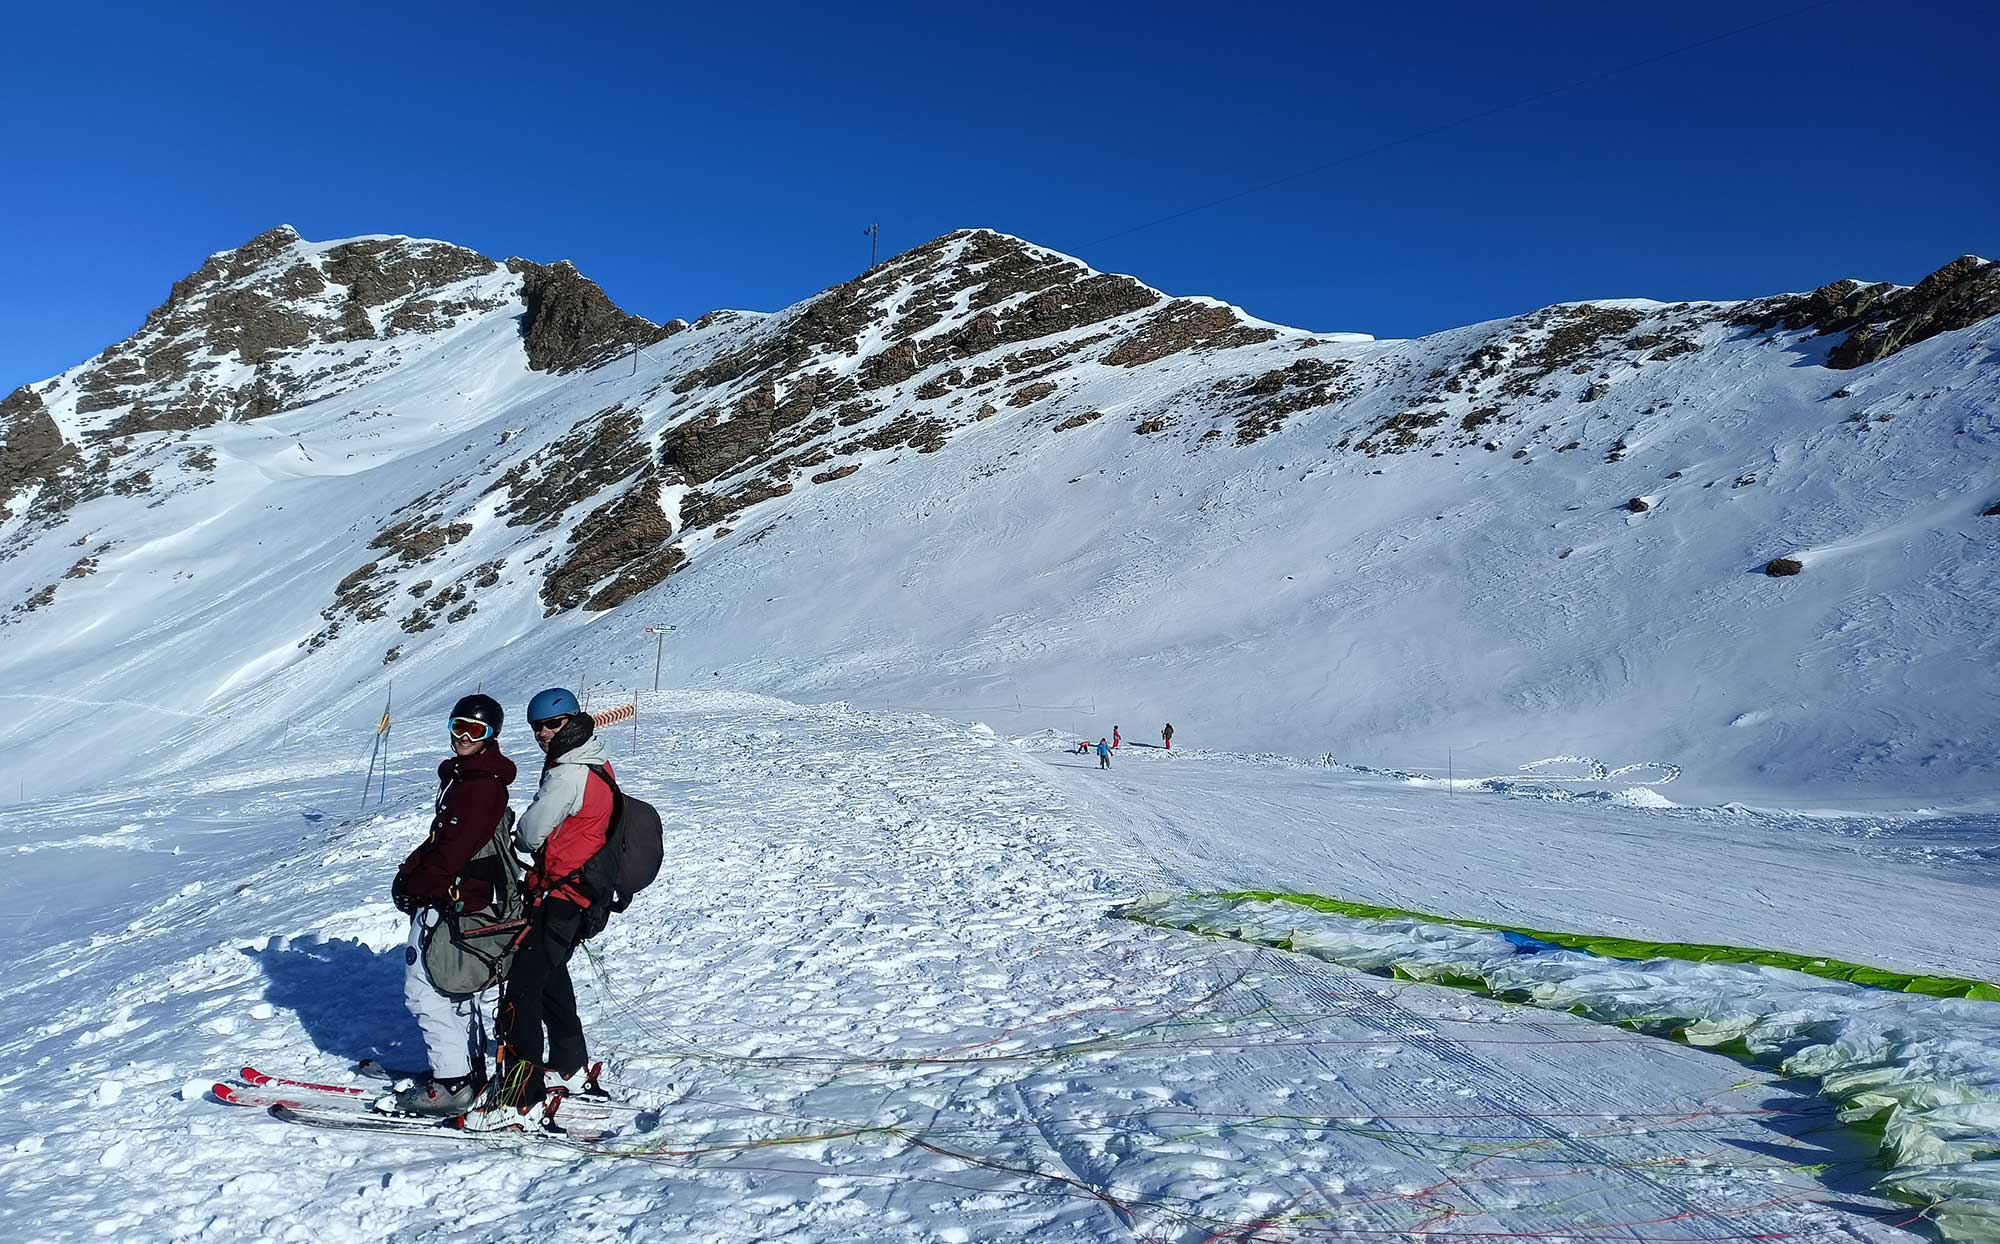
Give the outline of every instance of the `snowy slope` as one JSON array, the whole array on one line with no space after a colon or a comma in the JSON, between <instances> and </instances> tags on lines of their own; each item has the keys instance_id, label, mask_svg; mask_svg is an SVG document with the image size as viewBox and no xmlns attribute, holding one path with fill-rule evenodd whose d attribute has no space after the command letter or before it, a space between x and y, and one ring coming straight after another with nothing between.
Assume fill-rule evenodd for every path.
<instances>
[{"instance_id":1,"label":"snowy slope","mask_svg":"<svg viewBox=\"0 0 2000 1244\"><path fill-rule=\"evenodd\" d=\"M1463 765L1495 775L1556 754L1681 766L1674 797L1884 811L1991 804L1996 797L1994 563L2000 495L2000 323L1952 291L1986 288L1992 266L1964 260L1943 290L1852 286L1754 304L1581 303L1407 342L1305 335L1206 300L1173 298L1000 234L955 233L774 316L725 312L659 329L620 315L576 274L399 238L313 244L283 230L209 261L130 343L8 399L11 511L0 532L1 797L78 792L115 777L176 771L307 729L360 753L387 696L429 717L467 685L646 684L655 655L642 626L672 624L667 681L993 717L1008 725L1150 734L1172 719L1188 741L1407 768ZM1828 359L1862 337L1893 353L1836 371ZM1918 303L1882 328L1841 318ZM1804 564L1791 579L1760 573L1777 556Z\"/></svg>"},{"instance_id":2,"label":"snowy slope","mask_svg":"<svg viewBox=\"0 0 2000 1244\"><path fill-rule=\"evenodd\" d=\"M1219 758L1122 757L1110 775L937 718L682 691L643 699L639 730L608 735L628 782L669 812L668 872L578 965L585 1022L635 1113L599 1155L442 1139L319 1134L207 1099L206 1086L245 1063L342 1080L357 1057L409 1063L419 1046L399 1003L403 922L386 900L387 875L424 827L434 740L398 747L385 810L345 818L356 790L346 761L310 739L83 806L47 801L5 828L15 926L0 931L12 968L0 994L0 1225L15 1239L506 1239L586 1240L621 1233L708 1240L1279 1240L1427 1238L1912 1241L1913 1213L1868 1191L1880 1170L1867 1138L1841 1126L1808 1086L1703 1050L1447 989L1361 976L1305 958L1148 928L1110 915L1148 888L1210 888L1239 868L1265 876L1258 843L1364 836L1392 803L1474 839L1521 833L1558 850L1652 829L1663 863L1757 857L1719 836L1685 838L1660 812L1469 795L1314 770L1352 798L1284 810L1300 770ZM1947 926L1967 933L1971 967L1993 968L1991 904L1963 904L1964 875L1907 858L1882 859L1884 921L1802 933L1799 944L1926 962ZM1648 933L1679 932L1650 906L1662 888L1693 897L1673 869L1604 883L1600 895ZM1524 874L1496 874L1487 900L1536 918L1574 911ZM106 884L118 859L170 852L168 869L133 890ZM1843 843L1802 837L1792 855L1807 870L1846 869ZM1286 879L1330 890L1344 881L1339 861L1301 857ZM1451 858L1430 844L1408 844L1407 868ZM1178 802L1172 841L1145 811ZM64 871L97 879L67 891L49 883Z\"/></svg>"}]
</instances>

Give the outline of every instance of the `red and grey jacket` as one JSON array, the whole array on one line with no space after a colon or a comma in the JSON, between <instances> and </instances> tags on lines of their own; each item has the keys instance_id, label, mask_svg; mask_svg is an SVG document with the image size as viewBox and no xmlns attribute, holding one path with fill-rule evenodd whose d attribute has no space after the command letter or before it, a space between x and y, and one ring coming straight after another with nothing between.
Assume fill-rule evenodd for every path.
<instances>
[{"instance_id":1,"label":"red and grey jacket","mask_svg":"<svg viewBox=\"0 0 2000 1244\"><path fill-rule=\"evenodd\" d=\"M515 835L521 848L534 854L535 867L527 879L531 891L553 886L552 894L584 908L591 902L570 879L605 843L615 805L611 786L589 769L597 765L614 774L600 741L586 732L580 741L567 736L589 729L587 716L580 714L553 741L536 796L516 822Z\"/></svg>"},{"instance_id":2,"label":"red and grey jacket","mask_svg":"<svg viewBox=\"0 0 2000 1244\"><path fill-rule=\"evenodd\" d=\"M457 903L464 912L480 911L491 904L496 877L469 876L466 871L474 855L492 839L508 806L508 787L518 773L514 762L500 752L495 742L470 757L451 756L439 765L440 792L429 834L408 856L395 875L394 893L409 895L425 905L448 908Z\"/></svg>"}]
</instances>

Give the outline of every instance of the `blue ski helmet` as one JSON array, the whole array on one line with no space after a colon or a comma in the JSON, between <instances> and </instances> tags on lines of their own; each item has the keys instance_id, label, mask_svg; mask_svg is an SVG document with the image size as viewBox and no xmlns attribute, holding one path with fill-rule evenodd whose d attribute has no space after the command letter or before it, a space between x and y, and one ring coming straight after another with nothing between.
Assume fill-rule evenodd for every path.
<instances>
[{"instance_id":1,"label":"blue ski helmet","mask_svg":"<svg viewBox=\"0 0 2000 1244\"><path fill-rule=\"evenodd\" d=\"M580 707L576 697L571 691L563 688L550 688L537 693L529 702L526 715L530 725L555 718L580 713Z\"/></svg>"}]
</instances>

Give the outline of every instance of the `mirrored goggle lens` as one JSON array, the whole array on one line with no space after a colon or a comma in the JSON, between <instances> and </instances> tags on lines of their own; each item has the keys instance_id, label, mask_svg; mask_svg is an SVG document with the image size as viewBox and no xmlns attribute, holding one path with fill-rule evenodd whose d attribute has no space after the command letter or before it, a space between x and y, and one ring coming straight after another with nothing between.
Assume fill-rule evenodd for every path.
<instances>
[{"instance_id":1,"label":"mirrored goggle lens","mask_svg":"<svg viewBox=\"0 0 2000 1244\"><path fill-rule=\"evenodd\" d=\"M453 738L471 741L481 741L492 737L492 729L487 723L473 719L457 718L450 721L450 731Z\"/></svg>"}]
</instances>

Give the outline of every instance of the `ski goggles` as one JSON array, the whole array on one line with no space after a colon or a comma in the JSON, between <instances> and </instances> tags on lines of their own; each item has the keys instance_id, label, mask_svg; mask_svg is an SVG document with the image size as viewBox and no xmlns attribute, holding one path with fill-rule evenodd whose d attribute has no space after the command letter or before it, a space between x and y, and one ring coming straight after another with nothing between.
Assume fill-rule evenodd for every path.
<instances>
[{"instance_id":1,"label":"ski goggles","mask_svg":"<svg viewBox=\"0 0 2000 1244\"><path fill-rule=\"evenodd\" d=\"M552 732L557 731L570 720L570 714L564 714L553 717L529 722L532 730L538 732Z\"/></svg>"},{"instance_id":2,"label":"ski goggles","mask_svg":"<svg viewBox=\"0 0 2000 1244\"><path fill-rule=\"evenodd\" d=\"M449 723L450 736L455 740L474 741L484 741L493 737L493 729L489 723L470 718L452 718Z\"/></svg>"}]
</instances>

